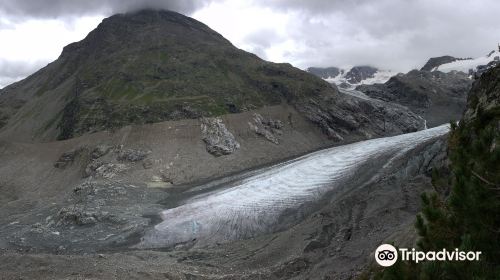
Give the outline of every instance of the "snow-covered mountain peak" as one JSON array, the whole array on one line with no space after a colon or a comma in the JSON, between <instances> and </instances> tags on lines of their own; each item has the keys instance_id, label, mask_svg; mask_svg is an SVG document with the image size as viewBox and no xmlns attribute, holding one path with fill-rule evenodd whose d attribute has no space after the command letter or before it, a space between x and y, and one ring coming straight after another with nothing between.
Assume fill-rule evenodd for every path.
<instances>
[{"instance_id":1,"label":"snow-covered mountain peak","mask_svg":"<svg viewBox=\"0 0 500 280\"><path fill-rule=\"evenodd\" d=\"M333 67L328 67L324 68L316 67L311 67L307 69L307 71L322 78L327 81L343 88L352 89L360 85L380 83L384 83L396 73L389 70L383 70L370 66L348 66L343 68Z\"/></svg>"},{"instance_id":2,"label":"snow-covered mountain peak","mask_svg":"<svg viewBox=\"0 0 500 280\"><path fill-rule=\"evenodd\" d=\"M500 63L500 50L494 50L487 55L476 58L466 59L457 59L454 61L442 64L435 67L430 71L439 71L447 73L453 71L459 71L473 75L479 75L486 70Z\"/></svg>"}]
</instances>

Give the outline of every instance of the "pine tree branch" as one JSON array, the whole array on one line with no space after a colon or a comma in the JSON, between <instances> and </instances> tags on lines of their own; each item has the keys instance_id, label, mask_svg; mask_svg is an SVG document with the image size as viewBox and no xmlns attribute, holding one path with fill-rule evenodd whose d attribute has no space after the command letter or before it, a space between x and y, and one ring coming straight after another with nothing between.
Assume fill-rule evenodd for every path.
<instances>
[{"instance_id":1,"label":"pine tree branch","mask_svg":"<svg viewBox=\"0 0 500 280\"><path fill-rule=\"evenodd\" d=\"M483 182L489 185L494 186L495 186L495 188L491 188L493 189L500 190L499 186L495 184L490 182L478 174L473 170L471 170L471 173Z\"/></svg>"}]
</instances>

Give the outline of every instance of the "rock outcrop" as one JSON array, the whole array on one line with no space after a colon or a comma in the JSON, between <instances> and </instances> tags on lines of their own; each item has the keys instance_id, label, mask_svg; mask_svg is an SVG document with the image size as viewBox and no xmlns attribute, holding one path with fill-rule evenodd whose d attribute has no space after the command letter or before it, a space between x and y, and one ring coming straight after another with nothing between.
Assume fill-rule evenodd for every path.
<instances>
[{"instance_id":1,"label":"rock outcrop","mask_svg":"<svg viewBox=\"0 0 500 280\"><path fill-rule=\"evenodd\" d=\"M403 106L369 98L364 98L360 95L356 95L347 90L341 90L340 94L344 95L345 102L333 105L327 102L319 103L312 100L301 107L301 109L308 119L320 127L329 138L334 141L339 142L343 141L345 137L354 133L358 133L364 136L364 138L373 138L382 135L394 135L417 131L425 128L425 124L423 119ZM335 99L328 102L335 103Z\"/></svg>"},{"instance_id":2,"label":"rock outcrop","mask_svg":"<svg viewBox=\"0 0 500 280\"><path fill-rule=\"evenodd\" d=\"M220 118L202 118L201 121L202 140L205 142L207 151L208 152L216 157L233 153L236 150L240 148L240 144L236 140L232 133L228 131L224 124Z\"/></svg>"},{"instance_id":3,"label":"rock outcrop","mask_svg":"<svg viewBox=\"0 0 500 280\"><path fill-rule=\"evenodd\" d=\"M450 56L442 56L438 57L434 57L429 59L426 63L420 70L423 71L431 71L440 65L448 63L453 62L460 59Z\"/></svg>"},{"instance_id":4,"label":"rock outcrop","mask_svg":"<svg viewBox=\"0 0 500 280\"><path fill-rule=\"evenodd\" d=\"M70 165L83 155L83 156L87 156L89 150L85 147L79 147L64 153L60 156L58 160L54 163L54 167L58 168L63 169Z\"/></svg>"},{"instance_id":5,"label":"rock outcrop","mask_svg":"<svg viewBox=\"0 0 500 280\"><path fill-rule=\"evenodd\" d=\"M249 122L250 129L258 135L263 137L269 141L275 144L279 144L279 137L282 133L283 124L280 120L266 119L259 114L255 113L253 118L253 122Z\"/></svg>"},{"instance_id":6,"label":"rock outcrop","mask_svg":"<svg viewBox=\"0 0 500 280\"><path fill-rule=\"evenodd\" d=\"M465 122L469 122L478 116L478 113L483 114L481 113L489 112L489 114L496 115L497 118L500 113L500 66L496 66L483 74L480 79L476 80L473 85L469 94L467 102L467 107L465 111L463 119Z\"/></svg>"},{"instance_id":7,"label":"rock outcrop","mask_svg":"<svg viewBox=\"0 0 500 280\"><path fill-rule=\"evenodd\" d=\"M144 159L152 152L138 149L122 149L118 151L117 161L121 161L136 162Z\"/></svg>"}]
</instances>

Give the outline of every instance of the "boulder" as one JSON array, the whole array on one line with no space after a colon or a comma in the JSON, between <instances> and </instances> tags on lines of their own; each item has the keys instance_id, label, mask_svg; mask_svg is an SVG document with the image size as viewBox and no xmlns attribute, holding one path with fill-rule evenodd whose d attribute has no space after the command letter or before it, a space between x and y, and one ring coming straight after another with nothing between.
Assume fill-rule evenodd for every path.
<instances>
[{"instance_id":1,"label":"boulder","mask_svg":"<svg viewBox=\"0 0 500 280\"><path fill-rule=\"evenodd\" d=\"M232 133L228 131L223 122L221 118L201 118L201 123L202 139L206 145L206 150L211 154L217 157L219 156L226 155L233 153L235 150L239 149L240 145L236 140Z\"/></svg>"}]
</instances>

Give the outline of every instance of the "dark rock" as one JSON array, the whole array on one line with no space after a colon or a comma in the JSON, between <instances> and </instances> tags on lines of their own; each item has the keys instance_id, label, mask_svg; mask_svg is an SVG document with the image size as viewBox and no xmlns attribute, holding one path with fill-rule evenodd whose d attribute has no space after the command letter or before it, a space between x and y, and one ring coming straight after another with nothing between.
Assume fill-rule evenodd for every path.
<instances>
[{"instance_id":1,"label":"dark rock","mask_svg":"<svg viewBox=\"0 0 500 280\"><path fill-rule=\"evenodd\" d=\"M454 62L454 61L458 60L457 58L450 56L442 56L438 57L434 57L429 59L426 63L420 70L423 71L431 71L435 68L443 64Z\"/></svg>"},{"instance_id":2,"label":"dark rock","mask_svg":"<svg viewBox=\"0 0 500 280\"><path fill-rule=\"evenodd\" d=\"M58 213L58 220L57 225L68 225L72 224L79 225L91 225L103 220L107 217L106 213L90 211L85 211L82 207L76 206L70 206L61 209Z\"/></svg>"},{"instance_id":3,"label":"dark rock","mask_svg":"<svg viewBox=\"0 0 500 280\"><path fill-rule=\"evenodd\" d=\"M54 165L54 167L63 169L74 162L76 158L83 153L85 149L83 148L79 148L74 150L63 153Z\"/></svg>"},{"instance_id":4,"label":"dark rock","mask_svg":"<svg viewBox=\"0 0 500 280\"><path fill-rule=\"evenodd\" d=\"M280 279L290 279L308 270L310 266L310 260L309 262L306 258L300 257L302 258L297 258L289 261L280 266L273 274Z\"/></svg>"},{"instance_id":5,"label":"dark rock","mask_svg":"<svg viewBox=\"0 0 500 280\"><path fill-rule=\"evenodd\" d=\"M87 181L77 186L73 189L73 194L77 196L84 196L95 195L96 193L96 187L95 183Z\"/></svg>"},{"instance_id":6,"label":"dark rock","mask_svg":"<svg viewBox=\"0 0 500 280\"><path fill-rule=\"evenodd\" d=\"M120 161L124 161L135 162L140 161L146 158L151 152L151 151L138 150L132 149L123 149L118 152L118 155L117 160Z\"/></svg>"},{"instance_id":7,"label":"dark rock","mask_svg":"<svg viewBox=\"0 0 500 280\"><path fill-rule=\"evenodd\" d=\"M334 236L334 229L335 227L333 223L329 223L331 224L326 224L322 226L318 236L307 244L307 245L304 249L305 253L313 251L318 249L322 249L328 247L331 243L331 241Z\"/></svg>"},{"instance_id":8,"label":"dark rock","mask_svg":"<svg viewBox=\"0 0 500 280\"><path fill-rule=\"evenodd\" d=\"M95 175L104 178L109 179L114 177L121 172L128 169L128 166L124 164L118 163L105 163L97 168L95 171Z\"/></svg>"},{"instance_id":9,"label":"dark rock","mask_svg":"<svg viewBox=\"0 0 500 280\"><path fill-rule=\"evenodd\" d=\"M356 66L352 68L346 73L345 77L349 83L353 84L357 84L366 79L374 77L374 74L377 73L378 69L374 67L368 66Z\"/></svg>"},{"instance_id":10,"label":"dark rock","mask_svg":"<svg viewBox=\"0 0 500 280\"><path fill-rule=\"evenodd\" d=\"M88 177L94 174L95 174L96 170L100 167L104 165L104 162L98 160L94 160L86 166L84 175L86 176L84 177Z\"/></svg>"},{"instance_id":11,"label":"dark rock","mask_svg":"<svg viewBox=\"0 0 500 280\"><path fill-rule=\"evenodd\" d=\"M500 65L500 60L498 59L491 61L488 64L484 65L480 65L475 68L477 69L470 69L475 80L476 79L477 79L482 76L481 75L489 70L494 68L499 65Z\"/></svg>"},{"instance_id":12,"label":"dark rock","mask_svg":"<svg viewBox=\"0 0 500 280\"><path fill-rule=\"evenodd\" d=\"M406 108L397 104L390 103L366 97L362 98L362 93L354 94L347 90L343 90L338 94L343 96L337 99L325 100L321 103L311 100L298 108L310 121L314 123L332 140L336 142L342 141L346 138L356 135L361 135L365 138L371 138L384 135L395 135L425 129L424 120L420 117Z\"/></svg>"},{"instance_id":13,"label":"dark rock","mask_svg":"<svg viewBox=\"0 0 500 280\"><path fill-rule=\"evenodd\" d=\"M143 161L143 167L144 169L148 169L152 168L154 163L152 159L147 159Z\"/></svg>"},{"instance_id":14,"label":"dark rock","mask_svg":"<svg viewBox=\"0 0 500 280\"><path fill-rule=\"evenodd\" d=\"M476 80L472 86L467 101L467 107L464 114L463 120L466 122L470 122L477 117L479 113L489 112L489 114L498 114L500 105L500 66L497 66L488 70L482 75L480 79Z\"/></svg>"},{"instance_id":15,"label":"dark rock","mask_svg":"<svg viewBox=\"0 0 500 280\"><path fill-rule=\"evenodd\" d=\"M107 154L112 148L112 146L111 145L103 144L99 144L101 145L97 145L91 153L91 157L94 159L100 158L101 157Z\"/></svg>"}]
</instances>

